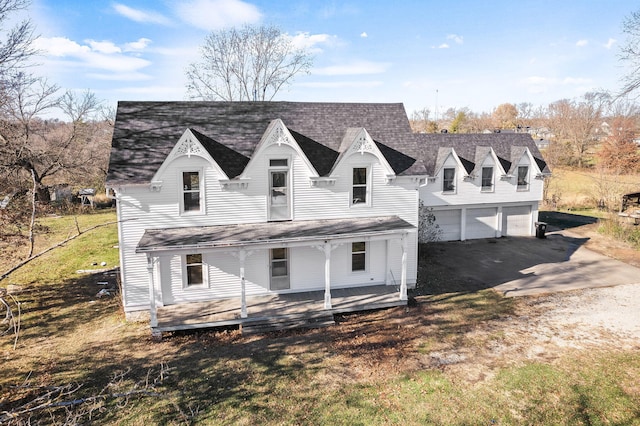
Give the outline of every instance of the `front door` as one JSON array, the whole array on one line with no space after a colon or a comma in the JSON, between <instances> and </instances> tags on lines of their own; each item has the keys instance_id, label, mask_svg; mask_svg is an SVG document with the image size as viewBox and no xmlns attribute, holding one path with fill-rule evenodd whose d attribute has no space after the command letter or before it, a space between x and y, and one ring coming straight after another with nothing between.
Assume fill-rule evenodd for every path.
<instances>
[{"instance_id":1,"label":"front door","mask_svg":"<svg viewBox=\"0 0 640 426\"><path fill-rule=\"evenodd\" d=\"M288 183L288 171L282 170L272 170L270 173L270 186L269 190L270 194L270 215L269 220L291 220L290 209L290 201Z\"/></svg>"},{"instance_id":2,"label":"front door","mask_svg":"<svg viewBox=\"0 0 640 426\"><path fill-rule=\"evenodd\" d=\"M270 290L282 290L290 288L289 275L288 248L276 248L270 250Z\"/></svg>"}]
</instances>

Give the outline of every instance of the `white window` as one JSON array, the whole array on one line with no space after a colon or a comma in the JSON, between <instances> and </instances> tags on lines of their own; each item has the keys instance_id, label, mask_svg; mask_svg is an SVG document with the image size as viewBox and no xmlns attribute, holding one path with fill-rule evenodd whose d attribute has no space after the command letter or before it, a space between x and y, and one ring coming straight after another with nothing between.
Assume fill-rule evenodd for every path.
<instances>
[{"instance_id":1,"label":"white window","mask_svg":"<svg viewBox=\"0 0 640 426\"><path fill-rule=\"evenodd\" d=\"M493 179L494 175L493 171L493 167L482 167L482 173L481 190L484 192L489 192L493 191Z\"/></svg>"},{"instance_id":2,"label":"white window","mask_svg":"<svg viewBox=\"0 0 640 426\"><path fill-rule=\"evenodd\" d=\"M451 193L455 192L455 168L443 168L443 187L441 191Z\"/></svg>"},{"instance_id":3,"label":"white window","mask_svg":"<svg viewBox=\"0 0 640 426\"><path fill-rule=\"evenodd\" d=\"M352 205L370 205L370 180L368 174L368 167L354 167L352 173Z\"/></svg>"},{"instance_id":4,"label":"white window","mask_svg":"<svg viewBox=\"0 0 640 426\"><path fill-rule=\"evenodd\" d=\"M182 173L182 210L184 213L195 212L202 212L202 204L200 172L198 171L186 171Z\"/></svg>"},{"instance_id":5,"label":"white window","mask_svg":"<svg viewBox=\"0 0 640 426\"><path fill-rule=\"evenodd\" d=\"M518 166L517 175L517 191L527 191L529 188L529 166Z\"/></svg>"},{"instance_id":6,"label":"white window","mask_svg":"<svg viewBox=\"0 0 640 426\"><path fill-rule=\"evenodd\" d=\"M203 262L203 258L202 254L198 253L185 255L184 261L185 269L184 267L185 275L185 287L200 286L205 286L205 266Z\"/></svg>"},{"instance_id":7,"label":"white window","mask_svg":"<svg viewBox=\"0 0 640 426\"><path fill-rule=\"evenodd\" d=\"M352 272L366 271L366 242L353 242L351 252L351 268Z\"/></svg>"}]
</instances>

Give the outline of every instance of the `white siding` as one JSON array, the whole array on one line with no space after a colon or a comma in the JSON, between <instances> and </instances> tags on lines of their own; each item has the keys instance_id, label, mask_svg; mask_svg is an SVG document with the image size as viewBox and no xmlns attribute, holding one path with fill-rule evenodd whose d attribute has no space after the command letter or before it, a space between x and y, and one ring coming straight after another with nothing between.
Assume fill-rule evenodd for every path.
<instances>
[{"instance_id":1,"label":"white siding","mask_svg":"<svg viewBox=\"0 0 640 426\"><path fill-rule=\"evenodd\" d=\"M244 189L237 188L223 189L218 180L223 177L217 168L199 156L179 157L172 161L157 178L163 183L159 192L153 192L145 185L118 188L118 207L122 239L120 244L122 261L123 297L126 311L147 308L149 303L148 277L146 255L135 253L136 246L146 229L217 225L263 222L267 221L269 158L288 158L290 162L292 212L293 220L306 220L367 217L396 215L417 227L418 220L417 203L418 193L409 181L387 182L386 172L376 156L367 153L351 155L343 160L335 172L336 182L334 186L310 186L312 172L293 147L284 144L265 147L260 158L256 158L245 172L250 185ZM162 255L158 273L164 304L177 303L223 297L235 297L240 295L239 260L227 252L206 252L204 260L208 267L208 286L204 288L183 288L181 253L173 252ZM387 256L387 245L383 240L370 243L369 268L366 273L353 274L346 266L346 244L332 252L332 285L343 286L383 283L392 275L399 284L401 273L401 248L398 241L391 241ZM291 290L324 289L324 253L312 247L291 248L290 258ZM204 214L180 214L181 171L196 171L203 172L204 196ZM257 250L247 258L245 267L247 295L269 292L269 259L267 250ZM350 206L351 172L354 166L368 166L371 171L371 206ZM410 233L408 237L408 285L415 285L417 274L417 233Z\"/></svg>"}]
</instances>

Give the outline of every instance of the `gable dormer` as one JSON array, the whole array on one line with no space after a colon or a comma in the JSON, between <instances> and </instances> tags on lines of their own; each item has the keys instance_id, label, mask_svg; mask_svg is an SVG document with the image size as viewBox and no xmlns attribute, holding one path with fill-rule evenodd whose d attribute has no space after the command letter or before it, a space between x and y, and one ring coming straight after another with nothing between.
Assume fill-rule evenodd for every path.
<instances>
[{"instance_id":1,"label":"gable dormer","mask_svg":"<svg viewBox=\"0 0 640 426\"><path fill-rule=\"evenodd\" d=\"M263 134L252 155L250 160L241 176L243 178L247 171L257 162L265 161L266 157L266 151L275 146L280 147L284 146L288 147L299 156L309 170L311 175L317 177L318 173L313 165L296 139L285 125L281 119L276 119L271 121Z\"/></svg>"},{"instance_id":2,"label":"gable dormer","mask_svg":"<svg viewBox=\"0 0 640 426\"><path fill-rule=\"evenodd\" d=\"M396 173L376 142L371 137L365 128L348 128L345 132L339 149L340 153L330 174L333 174L340 164L348 158L354 156L358 156L363 157L367 154L372 155L379 161L387 177L387 181L391 181L396 177Z\"/></svg>"},{"instance_id":3,"label":"gable dormer","mask_svg":"<svg viewBox=\"0 0 640 426\"><path fill-rule=\"evenodd\" d=\"M438 176L442 176L442 193L455 193L457 189L457 181L461 173L464 179L468 179L474 167L474 163L460 157L453 147L439 147L436 159L436 163L434 171L434 177L433 182Z\"/></svg>"},{"instance_id":4,"label":"gable dormer","mask_svg":"<svg viewBox=\"0 0 640 426\"><path fill-rule=\"evenodd\" d=\"M156 172L151 180L150 187L151 191L160 191L162 187L163 177L167 170L174 161L180 158L190 158L195 157L202 158L213 167L222 179L229 179L228 173L240 167L248 161L245 157L205 136L194 130L187 128L172 149ZM223 161L218 162L216 158ZM230 161L232 156L234 161Z\"/></svg>"}]
</instances>

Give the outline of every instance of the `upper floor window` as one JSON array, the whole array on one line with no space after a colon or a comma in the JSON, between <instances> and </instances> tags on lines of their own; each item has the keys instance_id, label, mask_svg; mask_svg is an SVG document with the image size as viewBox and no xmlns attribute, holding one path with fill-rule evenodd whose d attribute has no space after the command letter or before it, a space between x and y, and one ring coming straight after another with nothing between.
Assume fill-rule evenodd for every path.
<instances>
[{"instance_id":1,"label":"upper floor window","mask_svg":"<svg viewBox=\"0 0 640 426\"><path fill-rule=\"evenodd\" d=\"M487 191L492 191L493 187L493 167L483 167L482 170L482 175L481 190L484 191L489 192Z\"/></svg>"},{"instance_id":2,"label":"upper floor window","mask_svg":"<svg viewBox=\"0 0 640 426\"><path fill-rule=\"evenodd\" d=\"M527 166L518 166L517 177L517 190L523 191L524 190L528 190L529 188L529 176L528 178L529 171L529 167Z\"/></svg>"},{"instance_id":3,"label":"upper floor window","mask_svg":"<svg viewBox=\"0 0 640 426\"><path fill-rule=\"evenodd\" d=\"M205 281L204 282L203 263L202 254L188 254L185 256L186 276L186 286L190 286L203 285Z\"/></svg>"},{"instance_id":4,"label":"upper floor window","mask_svg":"<svg viewBox=\"0 0 640 426\"><path fill-rule=\"evenodd\" d=\"M454 192L455 190L455 168L444 168L443 171L443 186L442 191L445 192Z\"/></svg>"},{"instance_id":5,"label":"upper floor window","mask_svg":"<svg viewBox=\"0 0 640 426\"><path fill-rule=\"evenodd\" d=\"M200 211L201 209L200 173L196 171L197 172L182 172L183 212Z\"/></svg>"},{"instance_id":6,"label":"upper floor window","mask_svg":"<svg viewBox=\"0 0 640 426\"><path fill-rule=\"evenodd\" d=\"M369 202L368 171L366 167L357 167L353 168L352 183L352 205L361 204L368 204Z\"/></svg>"},{"instance_id":7,"label":"upper floor window","mask_svg":"<svg viewBox=\"0 0 640 426\"><path fill-rule=\"evenodd\" d=\"M352 245L351 263L353 272L362 271L366 271L366 242L353 242Z\"/></svg>"}]
</instances>

